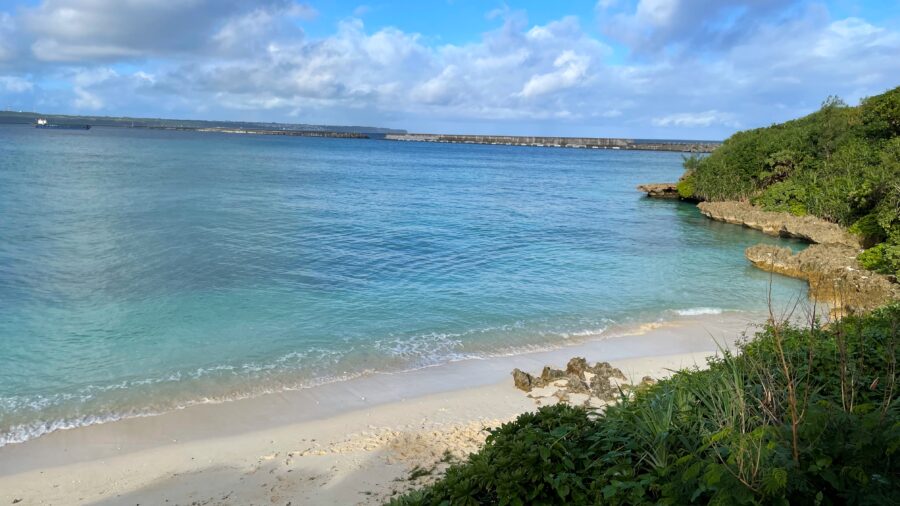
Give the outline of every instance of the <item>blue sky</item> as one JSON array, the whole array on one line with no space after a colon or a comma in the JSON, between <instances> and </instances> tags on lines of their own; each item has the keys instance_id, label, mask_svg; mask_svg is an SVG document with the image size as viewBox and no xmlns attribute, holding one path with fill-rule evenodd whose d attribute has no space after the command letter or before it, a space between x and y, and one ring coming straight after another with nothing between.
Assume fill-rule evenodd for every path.
<instances>
[{"instance_id":1,"label":"blue sky","mask_svg":"<svg viewBox=\"0 0 900 506\"><path fill-rule=\"evenodd\" d=\"M722 138L737 130L770 124L813 111L829 95L838 95L852 103L900 84L900 1L716 0L626 0L501 2L462 0L388 2L327 0L0 0L0 108L67 113L389 126L424 132L613 136L652 138Z\"/></svg>"}]
</instances>

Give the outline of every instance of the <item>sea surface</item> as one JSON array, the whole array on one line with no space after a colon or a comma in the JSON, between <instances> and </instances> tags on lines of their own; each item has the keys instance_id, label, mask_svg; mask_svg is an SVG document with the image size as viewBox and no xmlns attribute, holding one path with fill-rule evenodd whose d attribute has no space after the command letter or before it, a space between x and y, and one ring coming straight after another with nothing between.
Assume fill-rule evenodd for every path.
<instances>
[{"instance_id":1,"label":"sea surface","mask_svg":"<svg viewBox=\"0 0 900 506\"><path fill-rule=\"evenodd\" d=\"M735 310L754 312L765 309L770 276L747 265L742 250L758 242L802 245L703 218L691 204L644 199L635 184L675 180L681 173L681 155L672 153L261 136L103 128L81 132L0 125L0 445L24 441L48 431L328 382L383 371L398 371L467 358L513 353L604 335L610 327ZM786 301L806 293L802 282L775 276L772 288L776 300Z\"/></svg>"}]
</instances>

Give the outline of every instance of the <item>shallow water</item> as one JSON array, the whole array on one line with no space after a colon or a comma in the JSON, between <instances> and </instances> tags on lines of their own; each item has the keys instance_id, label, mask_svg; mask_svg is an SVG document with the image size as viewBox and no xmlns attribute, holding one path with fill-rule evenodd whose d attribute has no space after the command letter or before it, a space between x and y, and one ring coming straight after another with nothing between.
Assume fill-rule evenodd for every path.
<instances>
[{"instance_id":1,"label":"shallow water","mask_svg":"<svg viewBox=\"0 0 900 506\"><path fill-rule=\"evenodd\" d=\"M742 249L759 242L800 244L703 218L692 205L644 199L634 188L638 183L674 180L681 174L680 154L664 153L277 137L96 128L86 132L41 130L0 124L0 445L23 440L53 429L168 410L180 406L314 384L376 371L408 369L464 358L513 352L601 334L611 326L729 310L759 311L765 307L769 275L748 266ZM779 301L806 293L802 282L775 276L772 290Z\"/></svg>"}]
</instances>

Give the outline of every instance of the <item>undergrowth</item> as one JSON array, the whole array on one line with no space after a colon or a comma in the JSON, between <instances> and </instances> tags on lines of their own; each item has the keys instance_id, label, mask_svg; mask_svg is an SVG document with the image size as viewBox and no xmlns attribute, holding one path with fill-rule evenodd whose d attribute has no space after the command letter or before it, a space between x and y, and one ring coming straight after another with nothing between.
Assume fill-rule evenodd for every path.
<instances>
[{"instance_id":1,"label":"undergrowth","mask_svg":"<svg viewBox=\"0 0 900 506\"><path fill-rule=\"evenodd\" d=\"M453 467L435 484L391 501L394 505L671 504L879 504L900 504L900 404L897 400L897 353L900 305L896 304L862 317L849 317L824 329L813 323L803 328L773 321L735 353L725 352L710 360L708 370L684 370L654 385L642 387L601 414L563 405L540 408L494 430L481 450Z\"/></svg>"}]
</instances>

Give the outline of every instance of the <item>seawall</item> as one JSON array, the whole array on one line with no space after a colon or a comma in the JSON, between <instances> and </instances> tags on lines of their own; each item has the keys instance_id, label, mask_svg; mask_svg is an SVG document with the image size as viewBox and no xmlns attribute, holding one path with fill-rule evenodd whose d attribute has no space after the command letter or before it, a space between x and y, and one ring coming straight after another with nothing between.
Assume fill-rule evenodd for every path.
<instances>
[{"instance_id":1,"label":"seawall","mask_svg":"<svg viewBox=\"0 0 900 506\"><path fill-rule=\"evenodd\" d=\"M592 149L612 149L683 152L690 153L709 153L717 147L719 143L705 142L686 142L670 141L640 142L630 139L582 137L505 136L472 135L428 134L387 134L384 139L396 141L476 144L504 145L546 147L558 147Z\"/></svg>"}]
</instances>

